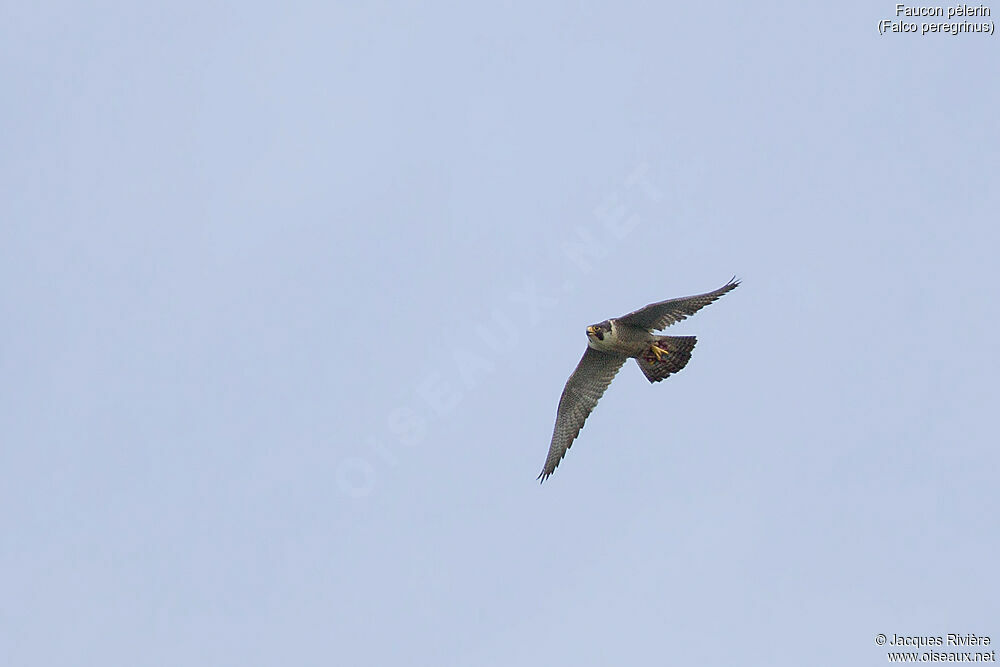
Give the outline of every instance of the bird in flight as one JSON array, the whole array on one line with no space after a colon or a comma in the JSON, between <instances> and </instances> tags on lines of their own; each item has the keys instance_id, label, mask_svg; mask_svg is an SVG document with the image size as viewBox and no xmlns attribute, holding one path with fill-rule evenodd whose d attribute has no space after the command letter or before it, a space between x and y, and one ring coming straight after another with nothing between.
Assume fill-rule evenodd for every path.
<instances>
[{"instance_id":1,"label":"bird in flight","mask_svg":"<svg viewBox=\"0 0 1000 667\"><path fill-rule=\"evenodd\" d=\"M624 316L607 320L587 327L588 346L579 363L567 382L560 399L550 447L539 478L543 483L556 469L582 428L586 420L623 364L630 358L634 359L650 383L655 383L684 368L690 359L696 340L696 336L665 336L651 333L687 318L741 284L735 277L725 285L712 292L653 303Z\"/></svg>"}]
</instances>

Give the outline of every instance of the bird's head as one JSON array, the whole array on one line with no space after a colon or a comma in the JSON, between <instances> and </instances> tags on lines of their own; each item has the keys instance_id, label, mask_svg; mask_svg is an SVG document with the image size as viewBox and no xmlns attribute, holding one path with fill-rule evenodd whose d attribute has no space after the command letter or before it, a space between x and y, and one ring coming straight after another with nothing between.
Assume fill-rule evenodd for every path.
<instances>
[{"instance_id":1,"label":"bird's head","mask_svg":"<svg viewBox=\"0 0 1000 667\"><path fill-rule=\"evenodd\" d=\"M596 324L587 327L587 332L588 338L592 340L603 341L606 335L611 332L611 326L610 322L606 320L606 321Z\"/></svg>"}]
</instances>

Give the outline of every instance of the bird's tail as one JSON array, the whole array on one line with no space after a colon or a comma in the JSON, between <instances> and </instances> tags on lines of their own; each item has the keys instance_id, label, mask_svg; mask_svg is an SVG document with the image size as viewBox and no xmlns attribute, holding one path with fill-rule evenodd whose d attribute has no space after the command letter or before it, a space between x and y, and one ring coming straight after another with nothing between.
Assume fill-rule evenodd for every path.
<instances>
[{"instance_id":1,"label":"bird's tail","mask_svg":"<svg viewBox=\"0 0 1000 667\"><path fill-rule=\"evenodd\" d=\"M650 383L655 383L684 368L690 359L692 351L697 341L696 336L657 336L655 341L642 353L635 360ZM652 350L654 346L658 348L659 354Z\"/></svg>"}]
</instances>

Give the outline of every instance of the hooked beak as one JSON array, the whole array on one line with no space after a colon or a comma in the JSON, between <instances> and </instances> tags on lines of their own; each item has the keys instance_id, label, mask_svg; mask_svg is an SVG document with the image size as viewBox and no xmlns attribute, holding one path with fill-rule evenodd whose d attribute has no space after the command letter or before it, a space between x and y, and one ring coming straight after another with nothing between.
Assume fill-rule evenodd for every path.
<instances>
[{"instance_id":1,"label":"hooked beak","mask_svg":"<svg viewBox=\"0 0 1000 667\"><path fill-rule=\"evenodd\" d=\"M587 333L592 335L595 333L594 326L588 326L587 329Z\"/></svg>"}]
</instances>

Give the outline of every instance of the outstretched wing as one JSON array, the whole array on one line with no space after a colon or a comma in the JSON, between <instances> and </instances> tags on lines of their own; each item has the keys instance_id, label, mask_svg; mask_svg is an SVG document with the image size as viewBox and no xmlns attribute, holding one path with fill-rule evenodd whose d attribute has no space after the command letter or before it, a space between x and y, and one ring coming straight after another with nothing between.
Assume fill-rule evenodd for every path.
<instances>
[{"instance_id":1,"label":"outstretched wing","mask_svg":"<svg viewBox=\"0 0 1000 667\"><path fill-rule=\"evenodd\" d=\"M741 283L734 277L724 286L714 291L700 295L678 298L650 304L642 308L617 319L620 322L650 330L659 330L667 327L692 315L705 306L709 305L728 292L734 289Z\"/></svg>"},{"instance_id":2,"label":"outstretched wing","mask_svg":"<svg viewBox=\"0 0 1000 667\"><path fill-rule=\"evenodd\" d=\"M581 360L567 382L560 399L555 426L548 454L542 471L538 477L543 481L552 474L581 430L587 418L627 358L626 356L598 351L588 346Z\"/></svg>"}]
</instances>

